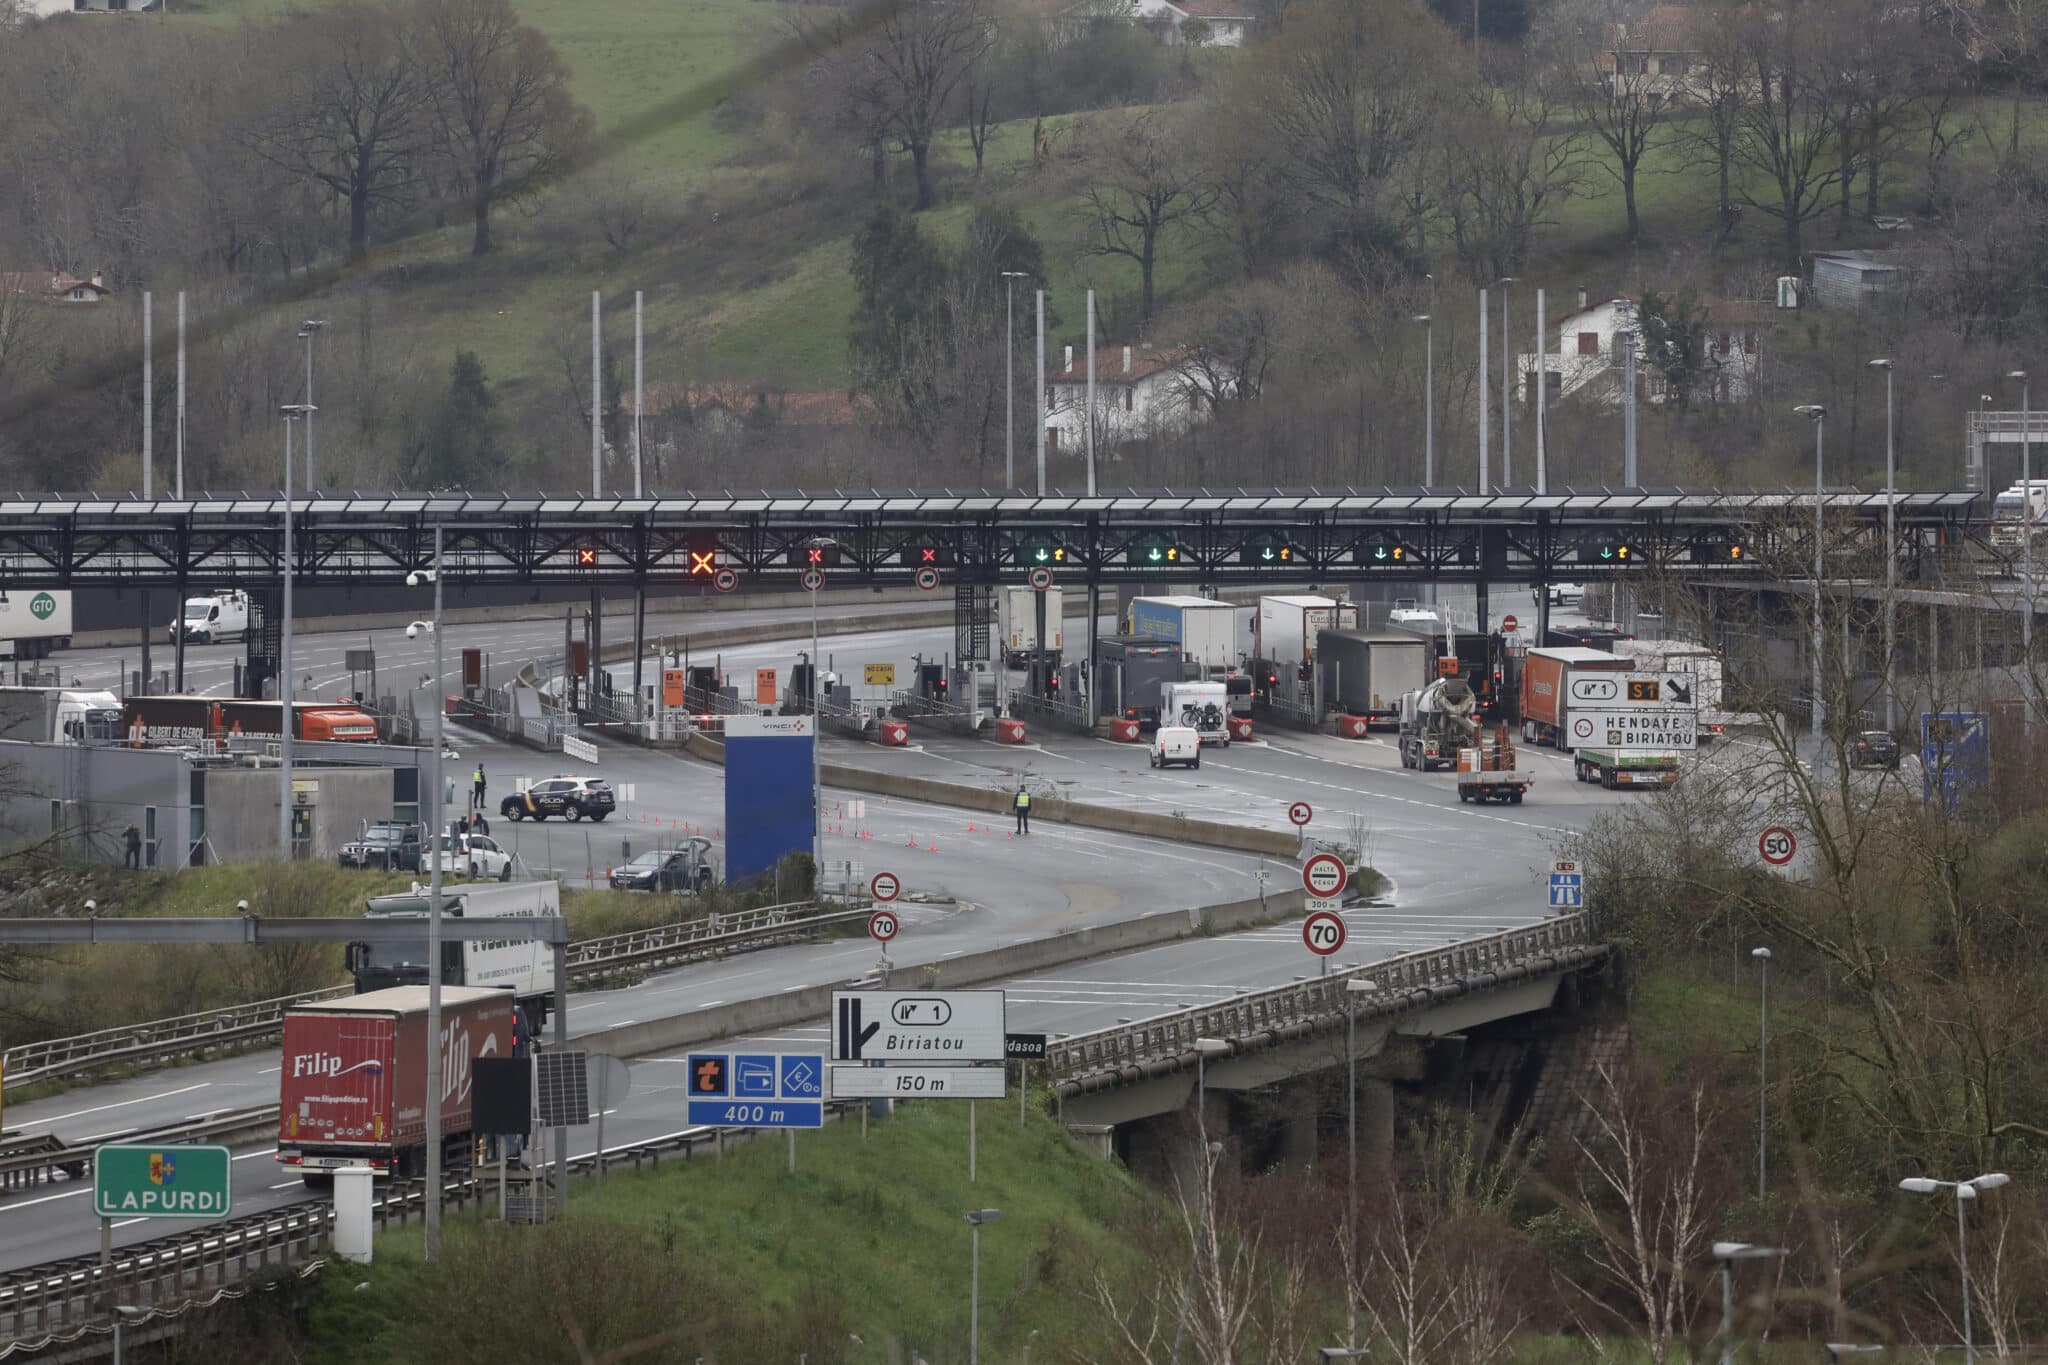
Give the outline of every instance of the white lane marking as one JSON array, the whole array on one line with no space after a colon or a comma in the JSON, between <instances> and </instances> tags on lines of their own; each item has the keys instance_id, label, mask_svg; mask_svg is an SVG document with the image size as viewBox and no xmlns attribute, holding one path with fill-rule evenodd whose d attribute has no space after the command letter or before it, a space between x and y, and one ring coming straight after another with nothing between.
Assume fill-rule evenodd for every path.
<instances>
[{"instance_id":1,"label":"white lane marking","mask_svg":"<svg viewBox=\"0 0 2048 1365\"><path fill-rule=\"evenodd\" d=\"M130 1100L98 1106L48 1118L39 1118L27 1121L27 1126L61 1122L73 1118L172 1097L209 1087L212 1083L198 1083L186 1087Z\"/></svg>"}]
</instances>

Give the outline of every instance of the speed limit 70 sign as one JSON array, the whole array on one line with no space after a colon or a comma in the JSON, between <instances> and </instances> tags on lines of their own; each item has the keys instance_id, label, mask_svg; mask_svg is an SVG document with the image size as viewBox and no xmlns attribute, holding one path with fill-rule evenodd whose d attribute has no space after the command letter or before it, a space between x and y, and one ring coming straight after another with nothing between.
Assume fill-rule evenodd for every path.
<instances>
[{"instance_id":1,"label":"speed limit 70 sign","mask_svg":"<svg viewBox=\"0 0 2048 1365\"><path fill-rule=\"evenodd\" d=\"M1331 911L1318 911L1304 919L1302 934L1305 944L1311 952L1321 957L1327 957L1341 950L1346 938L1346 926L1340 915Z\"/></svg>"}]
</instances>

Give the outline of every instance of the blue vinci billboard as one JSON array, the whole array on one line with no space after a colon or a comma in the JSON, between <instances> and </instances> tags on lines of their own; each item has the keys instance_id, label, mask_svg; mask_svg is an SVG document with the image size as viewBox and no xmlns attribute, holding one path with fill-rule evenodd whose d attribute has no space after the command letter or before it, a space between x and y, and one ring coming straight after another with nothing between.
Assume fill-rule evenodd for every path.
<instances>
[{"instance_id":1,"label":"blue vinci billboard","mask_svg":"<svg viewBox=\"0 0 2048 1365\"><path fill-rule=\"evenodd\" d=\"M813 722L810 716L734 716L725 719L725 802L726 880L734 885L772 870L784 855L812 850L815 797L813 785Z\"/></svg>"},{"instance_id":2,"label":"blue vinci billboard","mask_svg":"<svg viewBox=\"0 0 2048 1365\"><path fill-rule=\"evenodd\" d=\"M1983 789L1990 779L1987 713L1954 711L1921 713L1923 801L1932 805L1938 795L1944 805L1953 809L1963 797Z\"/></svg>"}]
</instances>

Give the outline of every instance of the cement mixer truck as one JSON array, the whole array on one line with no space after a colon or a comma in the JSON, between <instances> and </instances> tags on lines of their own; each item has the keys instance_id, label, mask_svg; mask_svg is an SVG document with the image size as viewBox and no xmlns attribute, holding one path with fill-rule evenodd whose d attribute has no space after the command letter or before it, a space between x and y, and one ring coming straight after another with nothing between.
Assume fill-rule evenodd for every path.
<instances>
[{"instance_id":1,"label":"cement mixer truck","mask_svg":"<svg viewBox=\"0 0 2048 1365\"><path fill-rule=\"evenodd\" d=\"M1400 713L1400 748L1403 767L1427 771L1457 766L1459 749L1474 745L1480 728L1475 718L1479 700L1464 677L1444 677L1420 690L1402 695Z\"/></svg>"}]
</instances>

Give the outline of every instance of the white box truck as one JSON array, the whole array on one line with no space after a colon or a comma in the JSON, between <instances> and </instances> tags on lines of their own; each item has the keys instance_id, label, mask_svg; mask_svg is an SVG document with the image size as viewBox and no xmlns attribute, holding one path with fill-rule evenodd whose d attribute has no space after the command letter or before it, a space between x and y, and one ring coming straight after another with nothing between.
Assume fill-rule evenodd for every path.
<instances>
[{"instance_id":1,"label":"white box truck","mask_svg":"<svg viewBox=\"0 0 2048 1365\"><path fill-rule=\"evenodd\" d=\"M1057 586L1042 591L1026 587L1005 586L998 589L996 595L996 624L1002 661L1006 665L1023 666L1042 659L1058 657L1063 651L1063 600L1061 591ZM1043 598L1047 641L1041 643L1038 636L1038 603Z\"/></svg>"},{"instance_id":2,"label":"white box truck","mask_svg":"<svg viewBox=\"0 0 2048 1365\"><path fill-rule=\"evenodd\" d=\"M1314 662L1318 634L1325 629L1357 629L1359 612L1356 604L1314 595L1261 596L1255 620L1255 656L1275 664L1299 668Z\"/></svg>"},{"instance_id":3,"label":"white box truck","mask_svg":"<svg viewBox=\"0 0 2048 1365\"><path fill-rule=\"evenodd\" d=\"M73 594L68 590L34 589L0 593L0 658L35 659L46 657L55 649L69 648L73 632Z\"/></svg>"},{"instance_id":4,"label":"white box truck","mask_svg":"<svg viewBox=\"0 0 2048 1365\"><path fill-rule=\"evenodd\" d=\"M1609 646L1612 653L1631 659L1646 672L1689 675L1693 682L1693 701L1697 708L1698 737L1703 742L1736 726L1762 726L1764 717L1755 713L1739 714L1727 708L1724 692L1724 674L1722 658L1705 646L1674 640L1621 639Z\"/></svg>"},{"instance_id":5,"label":"white box truck","mask_svg":"<svg viewBox=\"0 0 2048 1365\"><path fill-rule=\"evenodd\" d=\"M1238 608L1229 603L1197 596L1134 597L1126 610L1125 634L1150 636L1179 646L1184 660L1197 666L1203 677L1220 676L1235 671L1240 659L1238 640Z\"/></svg>"},{"instance_id":6,"label":"white box truck","mask_svg":"<svg viewBox=\"0 0 2048 1365\"><path fill-rule=\"evenodd\" d=\"M462 940L444 956L443 985L505 989L515 997L528 1025L522 1036L537 1037L552 1009L555 982L553 949L533 938L515 937L501 940ZM409 942L363 942L347 944L346 961L359 993L428 983L425 946L428 887L415 883L410 892L368 898L366 918L418 920L421 936ZM561 914L559 882L551 880L503 883L468 883L443 889L443 914L468 919L549 916Z\"/></svg>"}]
</instances>

